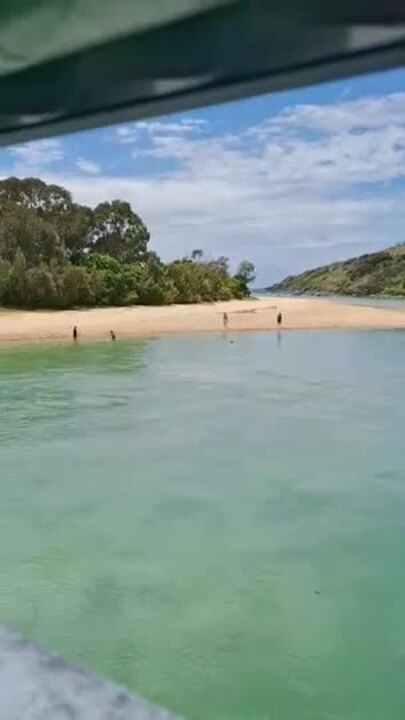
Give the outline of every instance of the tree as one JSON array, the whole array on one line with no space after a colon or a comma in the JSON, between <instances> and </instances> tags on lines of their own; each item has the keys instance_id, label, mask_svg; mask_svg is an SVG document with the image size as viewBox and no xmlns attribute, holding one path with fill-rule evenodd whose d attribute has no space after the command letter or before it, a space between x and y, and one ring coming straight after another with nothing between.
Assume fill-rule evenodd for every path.
<instances>
[{"instance_id":1,"label":"tree","mask_svg":"<svg viewBox=\"0 0 405 720\"><path fill-rule=\"evenodd\" d=\"M85 252L88 236L92 223L93 211L89 208L73 202L70 192L63 187L53 184L48 184L37 178L28 178L22 179L11 177L0 182L0 209L11 205L16 211L16 206L30 211L53 227L60 239L60 243L67 255L73 262L81 258Z\"/></svg>"},{"instance_id":2,"label":"tree","mask_svg":"<svg viewBox=\"0 0 405 720\"><path fill-rule=\"evenodd\" d=\"M239 265L236 275L236 277L244 281L248 285L252 283L255 279L255 268L253 263L247 260L243 260Z\"/></svg>"},{"instance_id":3,"label":"tree","mask_svg":"<svg viewBox=\"0 0 405 720\"><path fill-rule=\"evenodd\" d=\"M105 305L126 305L137 297L137 284L142 273L141 269L134 265L121 263L115 258L97 253L92 253L85 258L83 265L94 277L97 288L98 303Z\"/></svg>"},{"instance_id":4,"label":"tree","mask_svg":"<svg viewBox=\"0 0 405 720\"><path fill-rule=\"evenodd\" d=\"M89 234L93 220L93 212L89 207L73 204L72 206L52 218L53 224L59 236L64 249L66 258L74 263L79 261L85 256Z\"/></svg>"},{"instance_id":5,"label":"tree","mask_svg":"<svg viewBox=\"0 0 405 720\"><path fill-rule=\"evenodd\" d=\"M245 260L240 263L237 272L234 277L238 284L243 297L246 297L250 295L250 291L248 286L255 280L255 268L253 263L247 260Z\"/></svg>"},{"instance_id":6,"label":"tree","mask_svg":"<svg viewBox=\"0 0 405 720\"><path fill-rule=\"evenodd\" d=\"M40 266L31 268L27 270L25 278L24 300L24 304L29 307L55 307L58 303L58 296L54 278L49 268L45 264Z\"/></svg>"},{"instance_id":7,"label":"tree","mask_svg":"<svg viewBox=\"0 0 405 720\"><path fill-rule=\"evenodd\" d=\"M217 260L201 261L197 263L188 258L172 262L168 267L169 273L174 285L176 292L176 301L180 303L213 302L211 301L226 300L232 298L232 291L229 282L228 261L226 257L221 257Z\"/></svg>"},{"instance_id":8,"label":"tree","mask_svg":"<svg viewBox=\"0 0 405 720\"><path fill-rule=\"evenodd\" d=\"M157 304L208 302L249 295L248 285L254 278L254 266L246 261L241 264L235 277L230 277L228 257L206 260L201 249L194 249L189 257L165 264L155 252L148 250L149 232L141 219L132 209L129 203L117 200L100 204L94 209L74 203L68 190L57 185L48 184L37 178L9 178L0 182L0 302L19 307L65 307L99 305ZM399 279L394 290L399 293L402 285Z\"/></svg>"},{"instance_id":9,"label":"tree","mask_svg":"<svg viewBox=\"0 0 405 720\"><path fill-rule=\"evenodd\" d=\"M181 260L176 260L171 263L168 268L169 275L173 283L176 293L175 298L176 302L188 304L187 303L201 302L201 288L198 282L198 265L188 258Z\"/></svg>"},{"instance_id":10,"label":"tree","mask_svg":"<svg viewBox=\"0 0 405 720\"><path fill-rule=\"evenodd\" d=\"M8 279L11 267L11 262L1 260L0 263L0 303L5 303L5 297Z\"/></svg>"},{"instance_id":11,"label":"tree","mask_svg":"<svg viewBox=\"0 0 405 720\"><path fill-rule=\"evenodd\" d=\"M132 209L129 203L118 200L110 202L105 202L98 205L93 212L92 223L87 238L87 246L90 251L108 255L115 258L121 262L130 263L142 262L145 258L150 235L142 220Z\"/></svg>"},{"instance_id":12,"label":"tree","mask_svg":"<svg viewBox=\"0 0 405 720\"><path fill-rule=\"evenodd\" d=\"M220 256L217 260L213 261L212 261L216 266L218 268L218 272L225 278L229 276L229 258L225 256Z\"/></svg>"},{"instance_id":13,"label":"tree","mask_svg":"<svg viewBox=\"0 0 405 720\"><path fill-rule=\"evenodd\" d=\"M137 295L139 304L154 305L161 305L170 304L176 300L176 292L174 284L167 267L161 260L156 253L149 253L146 262L143 266L137 282Z\"/></svg>"},{"instance_id":14,"label":"tree","mask_svg":"<svg viewBox=\"0 0 405 720\"><path fill-rule=\"evenodd\" d=\"M85 268L69 264L66 264L57 275L57 302L59 307L87 306L95 303L95 298L93 288L93 279L92 274L88 273Z\"/></svg>"},{"instance_id":15,"label":"tree","mask_svg":"<svg viewBox=\"0 0 405 720\"><path fill-rule=\"evenodd\" d=\"M52 184L48 184L38 178L31 177L22 179L11 177L4 180L0 181L0 204L11 202L15 204L22 205L29 209L34 211L39 215L47 217L56 213L64 212L72 206L72 197L68 190L60 186Z\"/></svg>"},{"instance_id":16,"label":"tree","mask_svg":"<svg viewBox=\"0 0 405 720\"><path fill-rule=\"evenodd\" d=\"M57 232L52 224L48 222L24 205L18 205L8 202L2 204L0 214L0 257L4 260L13 261L18 251L22 252L28 265L40 264L54 259L63 260L63 247Z\"/></svg>"},{"instance_id":17,"label":"tree","mask_svg":"<svg viewBox=\"0 0 405 720\"><path fill-rule=\"evenodd\" d=\"M5 304L18 307L23 307L26 302L26 264L24 256L20 250L18 250L12 263L8 274L4 284L3 297Z\"/></svg>"}]
</instances>

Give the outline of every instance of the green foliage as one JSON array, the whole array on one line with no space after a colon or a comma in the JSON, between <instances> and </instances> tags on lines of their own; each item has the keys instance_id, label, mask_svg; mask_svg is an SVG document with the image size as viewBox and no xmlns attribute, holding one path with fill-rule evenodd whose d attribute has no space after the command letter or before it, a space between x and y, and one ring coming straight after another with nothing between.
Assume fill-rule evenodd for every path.
<instances>
[{"instance_id":1,"label":"green foliage","mask_svg":"<svg viewBox=\"0 0 405 720\"><path fill-rule=\"evenodd\" d=\"M58 295L54 277L49 267L43 265L30 268L26 271L24 282L24 304L30 307L34 308L38 307L43 308L51 306L56 306L58 303Z\"/></svg>"},{"instance_id":2,"label":"green foliage","mask_svg":"<svg viewBox=\"0 0 405 720\"><path fill-rule=\"evenodd\" d=\"M63 246L66 258L72 262L78 262L84 257L87 250L88 237L91 230L93 215L93 211L88 207L77 205L72 205L63 212L53 216L52 221Z\"/></svg>"},{"instance_id":3,"label":"green foliage","mask_svg":"<svg viewBox=\"0 0 405 720\"><path fill-rule=\"evenodd\" d=\"M255 277L254 273L255 269L253 263L247 260L245 260L240 263L235 278L238 284L239 289L239 293L241 297L246 297L250 295L249 285L254 281Z\"/></svg>"},{"instance_id":4,"label":"green foliage","mask_svg":"<svg viewBox=\"0 0 405 720\"><path fill-rule=\"evenodd\" d=\"M176 296L174 284L166 266L155 253L149 253L145 262L140 271L136 288L139 303L147 305L156 305L171 304L176 300Z\"/></svg>"},{"instance_id":5,"label":"green foliage","mask_svg":"<svg viewBox=\"0 0 405 720\"><path fill-rule=\"evenodd\" d=\"M51 184L47 184L38 178L28 178L20 179L15 177L11 177L4 180L0 181L0 205L2 206L9 202L15 205L19 205L33 211L40 216L48 218L53 215L67 211L73 205L70 193L65 188Z\"/></svg>"},{"instance_id":6,"label":"green foliage","mask_svg":"<svg viewBox=\"0 0 405 720\"><path fill-rule=\"evenodd\" d=\"M145 257L150 234L143 222L137 214L133 212L129 203L118 200L101 203L94 210L86 246L94 252L111 256L124 263L133 263L142 261Z\"/></svg>"},{"instance_id":7,"label":"green foliage","mask_svg":"<svg viewBox=\"0 0 405 720\"><path fill-rule=\"evenodd\" d=\"M120 263L116 258L96 253L91 253L83 260L82 264L78 269L85 270L90 278L90 285L94 299L95 304L100 305L123 305L132 304L137 297L136 290L137 281L141 270L135 265Z\"/></svg>"},{"instance_id":8,"label":"green foliage","mask_svg":"<svg viewBox=\"0 0 405 720\"><path fill-rule=\"evenodd\" d=\"M67 308L77 306L90 306L95 304L95 296L94 277L92 273L89 273L83 268L69 264L66 264L59 273L56 274L57 304L60 307Z\"/></svg>"},{"instance_id":9,"label":"green foliage","mask_svg":"<svg viewBox=\"0 0 405 720\"><path fill-rule=\"evenodd\" d=\"M174 285L176 302L183 303L193 303L229 300L233 297L244 297L245 295L238 280L229 276L228 259L221 256L218 260L199 260L195 262L189 258L172 262L168 267L169 275Z\"/></svg>"},{"instance_id":10,"label":"green foliage","mask_svg":"<svg viewBox=\"0 0 405 720\"><path fill-rule=\"evenodd\" d=\"M242 281L247 285L251 284L255 279L255 273L254 275L255 269L253 263L247 260L243 260L240 264L237 272L235 276Z\"/></svg>"},{"instance_id":11,"label":"green foliage","mask_svg":"<svg viewBox=\"0 0 405 720\"><path fill-rule=\"evenodd\" d=\"M230 276L228 259L223 257L213 260L205 259L201 249L193 250L191 257L164 264L157 254L148 250L149 232L141 219L132 209L129 203L116 200L99 204L94 210L74 203L70 194L65 188L48 184L36 178L9 178L0 182L0 302L6 305L35 308L68 308L76 306L144 304L151 305L204 302L246 297L249 293L248 286L253 278L253 265L247 261L241 264L235 277Z\"/></svg>"},{"instance_id":12,"label":"green foliage","mask_svg":"<svg viewBox=\"0 0 405 720\"><path fill-rule=\"evenodd\" d=\"M0 258L12 262L18 251L22 252L28 264L34 265L44 262L49 262L53 259L63 260L63 246L56 230L52 224L40 217L23 205L18 205L8 202L1 205L0 214Z\"/></svg>"},{"instance_id":13,"label":"green foliage","mask_svg":"<svg viewBox=\"0 0 405 720\"><path fill-rule=\"evenodd\" d=\"M25 258L21 251L17 251L4 282L3 300L5 304L16 306L24 306L26 302L26 271L27 271Z\"/></svg>"},{"instance_id":14,"label":"green foliage","mask_svg":"<svg viewBox=\"0 0 405 720\"><path fill-rule=\"evenodd\" d=\"M299 294L346 294L356 296L381 295L394 296L405 296L405 245L401 244L386 250L367 254L342 262L321 267L287 278L278 284L271 286L268 290L272 292L285 292Z\"/></svg>"},{"instance_id":15,"label":"green foliage","mask_svg":"<svg viewBox=\"0 0 405 720\"><path fill-rule=\"evenodd\" d=\"M247 292L245 284L240 281L237 277L233 277L228 279L227 285L231 298L239 299L243 299L247 296Z\"/></svg>"}]
</instances>

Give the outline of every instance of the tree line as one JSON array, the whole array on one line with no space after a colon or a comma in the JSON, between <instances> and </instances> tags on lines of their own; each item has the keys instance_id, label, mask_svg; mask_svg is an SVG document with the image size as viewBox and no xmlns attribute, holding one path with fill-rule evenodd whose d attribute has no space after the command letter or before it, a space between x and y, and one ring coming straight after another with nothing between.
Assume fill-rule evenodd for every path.
<instances>
[{"instance_id":1,"label":"tree line","mask_svg":"<svg viewBox=\"0 0 405 720\"><path fill-rule=\"evenodd\" d=\"M234 275L230 273L228 258L206 259L201 250L194 250L189 256L165 264L155 252L148 249L150 235L144 222L133 210L128 202L117 200L102 203L92 208L75 203L69 191L61 186L46 183L38 178L10 178L0 181L0 305L33 308L69 308L74 307L141 304L148 305L206 302L248 297L249 285L254 279L254 265L248 261L243 261Z\"/></svg>"}]
</instances>

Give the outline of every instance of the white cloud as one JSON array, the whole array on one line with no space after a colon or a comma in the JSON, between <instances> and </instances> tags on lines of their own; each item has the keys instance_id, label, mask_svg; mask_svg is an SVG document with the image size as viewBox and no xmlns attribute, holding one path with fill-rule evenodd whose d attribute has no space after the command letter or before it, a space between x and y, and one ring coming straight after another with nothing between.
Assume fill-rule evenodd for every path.
<instances>
[{"instance_id":1,"label":"white cloud","mask_svg":"<svg viewBox=\"0 0 405 720\"><path fill-rule=\"evenodd\" d=\"M118 143L124 144L133 143L138 139L139 135L139 131L135 124L128 126L121 126L115 129L113 137Z\"/></svg>"},{"instance_id":2,"label":"white cloud","mask_svg":"<svg viewBox=\"0 0 405 720\"><path fill-rule=\"evenodd\" d=\"M131 134L131 128L127 126L118 126L120 127L116 128L116 133L118 137L125 137Z\"/></svg>"},{"instance_id":3,"label":"white cloud","mask_svg":"<svg viewBox=\"0 0 405 720\"><path fill-rule=\"evenodd\" d=\"M153 139L157 135L167 136L198 133L206 123L205 119L197 118L185 118L178 121L155 120L147 121L140 121L124 126L118 127L115 131L115 139L120 143L133 143L140 139L141 133L146 133L148 137Z\"/></svg>"},{"instance_id":4,"label":"white cloud","mask_svg":"<svg viewBox=\"0 0 405 720\"><path fill-rule=\"evenodd\" d=\"M267 126L283 128L292 127L303 127L330 133L360 131L365 131L377 128L382 129L389 125L404 125L405 117L405 93L398 92L387 95L371 97L366 97L351 101L344 101L331 105L298 105L287 108L277 117L268 121Z\"/></svg>"},{"instance_id":5,"label":"white cloud","mask_svg":"<svg viewBox=\"0 0 405 720\"><path fill-rule=\"evenodd\" d=\"M317 251L323 262L343 253L339 248L347 248L347 254L404 240L405 211L405 92L390 95L353 100L347 99L330 105L297 105L286 109L270 119L239 133L228 127L228 134L207 137L193 129L203 127L199 120L153 121L128 125L116 130L115 140L134 143L134 155L152 156L163 164L161 174L136 175L136 167L124 177L95 176L90 184L82 175L51 178L70 187L78 201L90 204L117 197L128 199L150 227L153 245L166 259L200 246L213 254L228 254L237 261L246 256L258 264L260 281L274 279L273 257L277 257L277 275L305 266L305 252L313 259Z\"/></svg>"},{"instance_id":6,"label":"white cloud","mask_svg":"<svg viewBox=\"0 0 405 720\"><path fill-rule=\"evenodd\" d=\"M84 158L80 158L75 162L78 169L87 174L96 175L100 173L101 169L99 165L95 162L91 160L88 160Z\"/></svg>"},{"instance_id":7,"label":"white cloud","mask_svg":"<svg viewBox=\"0 0 405 720\"><path fill-rule=\"evenodd\" d=\"M205 121L201 120L183 119L177 122L159 121L137 122L137 128L147 130L151 135L158 134L180 134L194 132L199 130L201 126L205 124Z\"/></svg>"},{"instance_id":8,"label":"white cloud","mask_svg":"<svg viewBox=\"0 0 405 720\"><path fill-rule=\"evenodd\" d=\"M57 139L46 139L15 146L10 148L10 150L15 162L13 170L17 173L24 173L29 174L44 167L48 166L60 160L64 157L64 149L61 141Z\"/></svg>"}]
</instances>

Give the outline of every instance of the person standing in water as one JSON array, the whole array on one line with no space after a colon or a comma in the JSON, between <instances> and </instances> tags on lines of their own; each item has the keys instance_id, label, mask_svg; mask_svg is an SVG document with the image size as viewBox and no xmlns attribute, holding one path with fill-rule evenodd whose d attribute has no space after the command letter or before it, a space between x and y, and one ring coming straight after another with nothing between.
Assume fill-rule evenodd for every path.
<instances>
[{"instance_id":1,"label":"person standing in water","mask_svg":"<svg viewBox=\"0 0 405 720\"><path fill-rule=\"evenodd\" d=\"M78 338L78 333L77 326L74 326L73 331L73 338L74 342L76 342Z\"/></svg>"},{"instance_id":2,"label":"person standing in water","mask_svg":"<svg viewBox=\"0 0 405 720\"><path fill-rule=\"evenodd\" d=\"M110 330L110 332L111 340L114 341L116 340L116 335L114 331L112 330Z\"/></svg>"},{"instance_id":3,"label":"person standing in water","mask_svg":"<svg viewBox=\"0 0 405 720\"><path fill-rule=\"evenodd\" d=\"M279 328L281 327L282 323L282 314L280 311L277 315L277 324Z\"/></svg>"},{"instance_id":4,"label":"person standing in water","mask_svg":"<svg viewBox=\"0 0 405 720\"><path fill-rule=\"evenodd\" d=\"M224 313L223 314L223 325L226 330L228 326L228 316L226 312Z\"/></svg>"}]
</instances>

